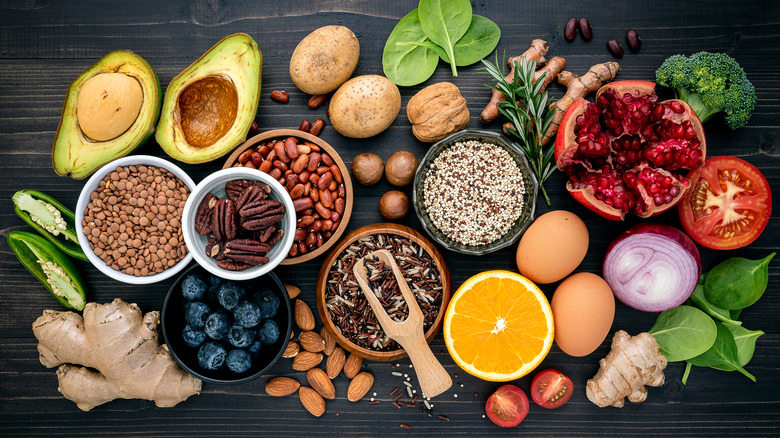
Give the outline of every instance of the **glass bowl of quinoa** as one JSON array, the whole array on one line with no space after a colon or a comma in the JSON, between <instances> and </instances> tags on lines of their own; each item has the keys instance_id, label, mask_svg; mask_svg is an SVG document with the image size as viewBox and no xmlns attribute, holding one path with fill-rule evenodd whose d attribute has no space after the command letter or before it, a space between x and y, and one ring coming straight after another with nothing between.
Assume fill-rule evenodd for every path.
<instances>
[{"instance_id":1,"label":"glass bowl of quinoa","mask_svg":"<svg viewBox=\"0 0 780 438\"><path fill-rule=\"evenodd\" d=\"M433 145L422 160L416 172L413 188L413 203L415 211L424 229L433 240L451 251L471 255L483 255L502 249L515 243L532 221L535 213L538 185L525 155L521 150L499 133L481 130L462 130Z\"/></svg>"}]
</instances>

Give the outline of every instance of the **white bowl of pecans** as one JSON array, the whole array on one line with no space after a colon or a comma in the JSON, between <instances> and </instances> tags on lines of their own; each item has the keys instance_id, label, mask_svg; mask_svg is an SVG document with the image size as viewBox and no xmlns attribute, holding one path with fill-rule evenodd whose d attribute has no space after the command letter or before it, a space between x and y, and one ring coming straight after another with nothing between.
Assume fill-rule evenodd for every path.
<instances>
[{"instance_id":1,"label":"white bowl of pecans","mask_svg":"<svg viewBox=\"0 0 780 438\"><path fill-rule=\"evenodd\" d=\"M133 284L149 284L165 280L183 270L193 258L188 251L182 236L181 221L185 203L195 186L194 181L181 169L169 161L152 156L134 155L121 158L109 163L95 172L82 189L76 207L76 226L79 243L91 263L104 274L118 281Z\"/></svg>"},{"instance_id":2,"label":"white bowl of pecans","mask_svg":"<svg viewBox=\"0 0 780 438\"><path fill-rule=\"evenodd\" d=\"M197 263L213 274L225 279L244 280L255 278L270 272L286 257L293 243L296 217L293 201L283 186L271 176L255 169L235 167L213 173L198 184L185 204L182 221L184 240Z\"/></svg>"}]
</instances>

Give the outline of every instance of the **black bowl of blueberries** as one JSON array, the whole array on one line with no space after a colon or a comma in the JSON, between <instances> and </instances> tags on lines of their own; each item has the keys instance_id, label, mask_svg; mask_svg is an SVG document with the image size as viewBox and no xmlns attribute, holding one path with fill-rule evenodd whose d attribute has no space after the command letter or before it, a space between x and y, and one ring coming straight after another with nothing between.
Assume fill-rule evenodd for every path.
<instances>
[{"instance_id":1,"label":"black bowl of blueberries","mask_svg":"<svg viewBox=\"0 0 780 438\"><path fill-rule=\"evenodd\" d=\"M287 346L292 328L292 310L289 297L283 284L272 272L254 279L242 281L227 280L210 273L197 264L183 272L170 289L164 303L161 317L163 336L171 354L181 367L198 378L211 383L230 384L247 382L267 372L279 359Z\"/></svg>"}]
</instances>

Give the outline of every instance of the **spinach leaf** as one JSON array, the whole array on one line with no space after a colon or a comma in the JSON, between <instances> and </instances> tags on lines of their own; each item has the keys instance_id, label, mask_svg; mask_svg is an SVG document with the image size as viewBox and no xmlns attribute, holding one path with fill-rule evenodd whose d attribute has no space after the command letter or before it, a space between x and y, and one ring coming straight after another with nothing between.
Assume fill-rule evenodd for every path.
<instances>
[{"instance_id":1,"label":"spinach leaf","mask_svg":"<svg viewBox=\"0 0 780 438\"><path fill-rule=\"evenodd\" d=\"M737 326L732 324L725 324L725 327L732 333L737 349L738 362L740 366L745 366L751 360L755 350L755 345L758 337L759 337L765 333L759 330L753 331L747 329L741 326ZM712 366L712 367L720 370L729 371L736 370L730 366L720 365Z\"/></svg>"},{"instance_id":2,"label":"spinach leaf","mask_svg":"<svg viewBox=\"0 0 780 438\"><path fill-rule=\"evenodd\" d=\"M479 15L473 15L471 23L467 31L457 42L454 47L455 58L457 66L467 66L477 62L484 58L494 50L498 43L501 34L500 29L494 22L487 18ZM450 59L446 52L442 50L440 56L445 62L450 63Z\"/></svg>"},{"instance_id":3,"label":"spinach leaf","mask_svg":"<svg viewBox=\"0 0 780 438\"><path fill-rule=\"evenodd\" d=\"M432 42L444 48L450 58L453 77L457 77L457 61L454 51L454 46L457 42L467 31L472 21L472 7L469 0L421 0L419 6L419 18L423 31Z\"/></svg>"},{"instance_id":4,"label":"spinach leaf","mask_svg":"<svg viewBox=\"0 0 780 438\"><path fill-rule=\"evenodd\" d=\"M755 377L747 371L740 365L736 343L731 331L726 326L724 323L716 323L717 329L717 334L716 339L712 347L702 354L688 360L692 365L701 366L725 366L730 367L740 372L755 382Z\"/></svg>"},{"instance_id":5,"label":"spinach leaf","mask_svg":"<svg viewBox=\"0 0 780 438\"><path fill-rule=\"evenodd\" d=\"M709 350L716 340L717 330L715 323L709 316L699 309L690 306L682 305L660 313L655 323L649 332L656 340L661 351L669 362L683 361L697 356Z\"/></svg>"},{"instance_id":6,"label":"spinach leaf","mask_svg":"<svg viewBox=\"0 0 780 438\"><path fill-rule=\"evenodd\" d=\"M414 9L398 22L385 44L382 61L385 76L398 86L409 86L416 85L425 81L433 74L438 63L439 57L435 51L426 46L409 44L415 42L420 43L429 42L421 26L418 14L418 9Z\"/></svg>"},{"instance_id":7,"label":"spinach leaf","mask_svg":"<svg viewBox=\"0 0 780 438\"><path fill-rule=\"evenodd\" d=\"M704 285L704 294L708 301L718 306L729 310L742 309L751 305L761 298L766 289L768 282L768 264L777 253L773 252L763 259L755 261L739 257L735 257L724 261L716 266L707 274Z\"/></svg>"},{"instance_id":8,"label":"spinach leaf","mask_svg":"<svg viewBox=\"0 0 780 438\"><path fill-rule=\"evenodd\" d=\"M731 311L718 307L708 301L704 294L704 286L700 284L696 286L690 298L691 302L692 302L706 313L714 318L730 324L741 325L741 322L733 319L731 315Z\"/></svg>"}]
</instances>

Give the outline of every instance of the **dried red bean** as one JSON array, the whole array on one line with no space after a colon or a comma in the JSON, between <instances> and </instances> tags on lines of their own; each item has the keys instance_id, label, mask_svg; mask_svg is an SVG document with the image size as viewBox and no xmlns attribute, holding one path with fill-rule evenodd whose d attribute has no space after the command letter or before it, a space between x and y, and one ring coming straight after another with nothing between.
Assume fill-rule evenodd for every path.
<instances>
[{"instance_id":1,"label":"dried red bean","mask_svg":"<svg viewBox=\"0 0 780 438\"><path fill-rule=\"evenodd\" d=\"M287 103L289 100L289 95L285 91L279 90L275 90L273 91L272 91L270 96L272 100L273 100L280 103Z\"/></svg>"},{"instance_id":2,"label":"dried red bean","mask_svg":"<svg viewBox=\"0 0 780 438\"><path fill-rule=\"evenodd\" d=\"M253 149L249 148L248 149L244 151L239 155L238 160L239 163L242 164L246 163L251 157L254 152Z\"/></svg>"},{"instance_id":3,"label":"dried red bean","mask_svg":"<svg viewBox=\"0 0 780 438\"><path fill-rule=\"evenodd\" d=\"M593 35L591 26L587 18L579 18L579 29L582 36L584 40L588 41L592 39Z\"/></svg>"},{"instance_id":4,"label":"dried red bean","mask_svg":"<svg viewBox=\"0 0 780 438\"><path fill-rule=\"evenodd\" d=\"M641 46L641 41L636 31L634 30L629 30L626 36L626 40L629 47L632 52L635 52L639 50Z\"/></svg>"},{"instance_id":5,"label":"dried red bean","mask_svg":"<svg viewBox=\"0 0 780 438\"><path fill-rule=\"evenodd\" d=\"M310 109L316 109L323 105L327 97L327 95L322 94L320 95L314 95L309 99L307 104Z\"/></svg>"},{"instance_id":6,"label":"dried red bean","mask_svg":"<svg viewBox=\"0 0 780 438\"><path fill-rule=\"evenodd\" d=\"M622 58L624 52L622 47L618 41L613 39L613 40L608 41L607 46L610 53L614 56L618 58Z\"/></svg>"},{"instance_id":7,"label":"dried red bean","mask_svg":"<svg viewBox=\"0 0 780 438\"><path fill-rule=\"evenodd\" d=\"M303 120L300 125L298 129L299 130L305 132L309 132L309 131L311 127L311 123L307 120Z\"/></svg>"},{"instance_id":8,"label":"dried red bean","mask_svg":"<svg viewBox=\"0 0 780 438\"><path fill-rule=\"evenodd\" d=\"M578 22L576 18L572 18L565 24L564 36L567 41L573 41L576 36L577 31L578 27Z\"/></svg>"},{"instance_id":9,"label":"dried red bean","mask_svg":"<svg viewBox=\"0 0 780 438\"><path fill-rule=\"evenodd\" d=\"M324 120L322 119L316 119L314 123L312 125L309 131L310 134L317 136L319 136L324 128L325 124Z\"/></svg>"}]
</instances>

